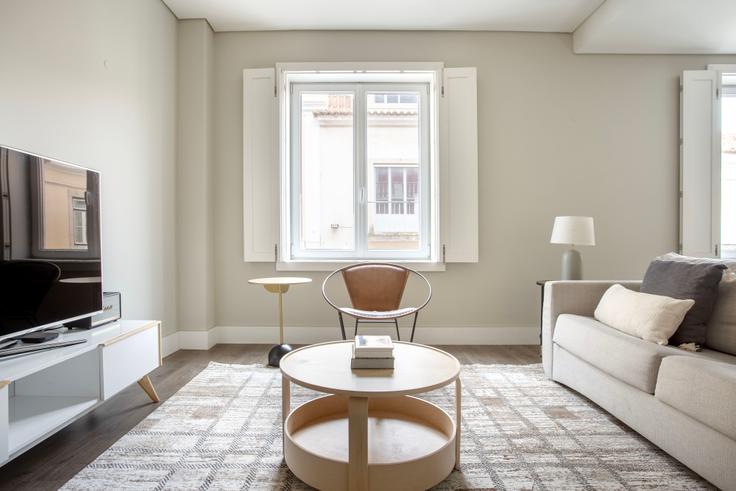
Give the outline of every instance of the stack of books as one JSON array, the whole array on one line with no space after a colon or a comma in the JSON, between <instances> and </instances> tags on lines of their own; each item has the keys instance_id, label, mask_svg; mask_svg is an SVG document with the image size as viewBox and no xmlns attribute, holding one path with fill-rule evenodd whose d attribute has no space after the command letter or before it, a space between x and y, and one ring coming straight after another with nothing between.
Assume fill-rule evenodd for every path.
<instances>
[{"instance_id":1,"label":"stack of books","mask_svg":"<svg viewBox=\"0 0 736 491\"><path fill-rule=\"evenodd\" d=\"M355 337L351 362L351 369L394 369L393 344L389 336L367 336L359 335Z\"/></svg>"}]
</instances>

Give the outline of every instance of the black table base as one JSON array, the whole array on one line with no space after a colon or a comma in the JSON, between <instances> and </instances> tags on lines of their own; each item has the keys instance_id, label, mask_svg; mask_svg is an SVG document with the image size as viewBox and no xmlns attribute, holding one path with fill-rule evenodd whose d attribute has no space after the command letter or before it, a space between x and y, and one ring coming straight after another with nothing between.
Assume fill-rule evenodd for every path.
<instances>
[{"instance_id":1,"label":"black table base","mask_svg":"<svg viewBox=\"0 0 736 491\"><path fill-rule=\"evenodd\" d=\"M283 356L292 351L293 348L287 344L279 344L281 345L276 345L269 351L268 358L268 366L279 367L280 361Z\"/></svg>"}]
</instances>

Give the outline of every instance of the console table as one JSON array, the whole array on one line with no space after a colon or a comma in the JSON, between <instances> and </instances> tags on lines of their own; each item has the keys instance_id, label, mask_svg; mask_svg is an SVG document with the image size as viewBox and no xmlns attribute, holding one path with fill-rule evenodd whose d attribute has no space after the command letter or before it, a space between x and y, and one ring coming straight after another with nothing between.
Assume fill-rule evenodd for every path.
<instances>
[{"instance_id":1,"label":"console table","mask_svg":"<svg viewBox=\"0 0 736 491\"><path fill-rule=\"evenodd\" d=\"M147 375L161 364L161 325L159 321L129 321L116 322L88 330L65 330L54 342L85 339L86 343L0 360L0 466L6 463L97 407L136 381L154 402L158 402L158 397Z\"/></svg>"}]
</instances>

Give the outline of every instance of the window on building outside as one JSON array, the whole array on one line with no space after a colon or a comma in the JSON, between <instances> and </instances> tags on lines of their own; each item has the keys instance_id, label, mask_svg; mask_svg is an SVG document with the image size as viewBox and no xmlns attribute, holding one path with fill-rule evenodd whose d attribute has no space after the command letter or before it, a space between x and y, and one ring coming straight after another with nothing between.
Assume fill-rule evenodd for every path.
<instances>
[{"instance_id":1,"label":"window on building outside","mask_svg":"<svg viewBox=\"0 0 736 491\"><path fill-rule=\"evenodd\" d=\"M83 246L87 245L87 207L85 197L72 197L72 234L75 247L76 246Z\"/></svg>"},{"instance_id":2,"label":"window on building outside","mask_svg":"<svg viewBox=\"0 0 736 491\"><path fill-rule=\"evenodd\" d=\"M290 164L291 178L291 257L295 259L361 259L365 258L406 259L427 259L430 255L430 138L428 108L429 84L359 82L355 83L294 83L291 88L290 114L291 142Z\"/></svg>"},{"instance_id":3,"label":"window on building outside","mask_svg":"<svg viewBox=\"0 0 736 491\"><path fill-rule=\"evenodd\" d=\"M416 211L415 202L418 195L419 176L417 165L409 167L403 166L393 166L375 165L375 191L374 198L376 215L397 214L415 215Z\"/></svg>"}]
</instances>

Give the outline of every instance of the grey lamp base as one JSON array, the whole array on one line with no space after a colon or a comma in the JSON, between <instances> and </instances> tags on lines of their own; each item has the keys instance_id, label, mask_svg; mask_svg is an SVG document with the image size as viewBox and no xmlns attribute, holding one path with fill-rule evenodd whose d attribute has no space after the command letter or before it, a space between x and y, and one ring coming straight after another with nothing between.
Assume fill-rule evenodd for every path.
<instances>
[{"instance_id":1,"label":"grey lamp base","mask_svg":"<svg viewBox=\"0 0 736 491\"><path fill-rule=\"evenodd\" d=\"M562 280L582 280L582 261L580 253L574 249L569 249L562 255L561 272Z\"/></svg>"}]
</instances>

